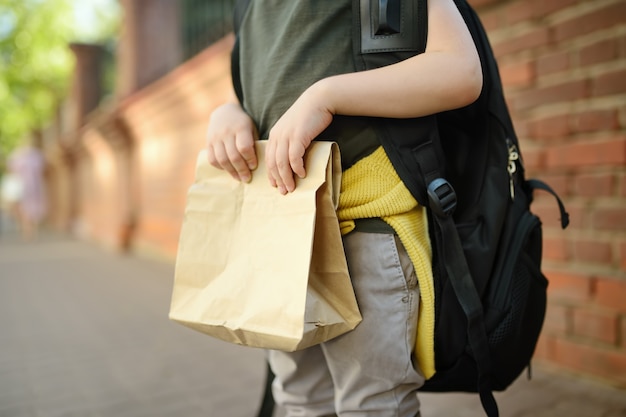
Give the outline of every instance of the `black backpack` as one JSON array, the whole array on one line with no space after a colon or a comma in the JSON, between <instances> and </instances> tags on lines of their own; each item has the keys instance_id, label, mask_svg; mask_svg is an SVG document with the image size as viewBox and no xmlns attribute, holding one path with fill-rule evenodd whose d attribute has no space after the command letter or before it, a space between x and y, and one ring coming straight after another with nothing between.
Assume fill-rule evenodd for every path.
<instances>
[{"instance_id":1,"label":"black backpack","mask_svg":"<svg viewBox=\"0 0 626 417\"><path fill-rule=\"evenodd\" d=\"M436 373L420 390L438 392L462 391L479 393L483 407L488 417L498 417L498 409L492 392L506 389L530 363L545 317L547 280L541 271L542 231L540 219L529 211L534 189L542 189L555 195L561 214L561 224L564 229L569 221L563 204L551 188L541 181L526 179L519 145L506 104L497 64L485 31L476 13L465 0L454 0L472 35L480 57L484 77L481 95L474 103L464 108L415 119L371 119L388 156L402 180L419 203L428 208L435 286L435 359ZM358 70L370 69L400 61L425 51L427 27L427 0L353 0L355 60ZM266 391L259 417L272 416L273 403L269 386L273 376L269 370ZM232 64L235 89L242 98L238 75L237 48L236 42ZM249 0L242 0L235 8L235 29L239 26ZM416 25L402 25L409 20Z\"/></svg>"}]
</instances>

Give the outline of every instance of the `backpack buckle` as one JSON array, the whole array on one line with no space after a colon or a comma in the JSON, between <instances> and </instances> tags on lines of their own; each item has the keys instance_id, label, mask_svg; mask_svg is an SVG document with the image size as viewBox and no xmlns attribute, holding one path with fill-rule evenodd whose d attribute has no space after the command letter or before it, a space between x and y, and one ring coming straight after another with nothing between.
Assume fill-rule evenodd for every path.
<instances>
[{"instance_id":1,"label":"backpack buckle","mask_svg":"<svg viewBox=\"0 0 626 417\"><path fill-rule=\"evenodd\" d=\"M457 205L457 196L451 184L446 180L442 178L437 178L428 185L427 191L429 199L429 204L432 211L439 217L445 218L452 215Z\"/></svg>"}]
</instances>

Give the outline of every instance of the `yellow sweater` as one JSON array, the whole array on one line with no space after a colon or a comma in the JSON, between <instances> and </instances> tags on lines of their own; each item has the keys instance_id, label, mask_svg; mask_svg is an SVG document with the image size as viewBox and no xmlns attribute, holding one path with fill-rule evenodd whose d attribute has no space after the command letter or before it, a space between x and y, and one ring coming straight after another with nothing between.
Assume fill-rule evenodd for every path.
<instances>
[{"instance_id":1,"label":"yellow sweater","mask_svg":"<svg viewBox=\"0 0 626 417\"><path fill-rule=\"evenodd\" d=\"M338 213L342 234L346 234L354 229L354 220L364 218L380 218L389 224L397 233L414 265L418 279L421 299L419 307L418 327L415 351L417 361L424 376L428 379L435 374L434 347L434 326L435 322L434 299L434 288L432 270L432 254L428 232L427 211L417 203L397 174L382 147L379 147L375 152L359 161L343 173Z\"/></svg>"}]
</instances>

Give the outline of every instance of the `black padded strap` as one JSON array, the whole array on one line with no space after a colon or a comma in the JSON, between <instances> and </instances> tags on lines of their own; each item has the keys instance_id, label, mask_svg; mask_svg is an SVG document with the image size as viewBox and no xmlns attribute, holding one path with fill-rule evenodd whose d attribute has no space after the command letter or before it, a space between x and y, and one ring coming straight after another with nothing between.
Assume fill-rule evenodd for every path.
<instances>
[{"instance_id":1,"label":"black padded strap","mask_svg":"<svg viewBox=\"0 0 626 417\"><path fill-rule=\"evenodd\" d=\"M470 273L454 221L450 215L446 217L434 217L441 233L440 244L440 254L450 282L467 319L467 337L477 368L479 377L477 383L478 390L483 408L489 417L498 417L499 413L495 399L492 392L490 379L492 365L481 301Z\"/></svg>"}]
</instances>

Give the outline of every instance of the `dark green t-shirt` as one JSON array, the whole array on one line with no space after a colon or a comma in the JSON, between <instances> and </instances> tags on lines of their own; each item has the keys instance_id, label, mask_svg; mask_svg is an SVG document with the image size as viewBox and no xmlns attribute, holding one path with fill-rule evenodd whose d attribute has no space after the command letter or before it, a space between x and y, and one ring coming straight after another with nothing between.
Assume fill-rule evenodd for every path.
<instances>
[{"instance_id":1,"label":"dark green t-shirt","mask_svg":"<svg viewBox=\"0 0 626 417\"><path fill-rule=\"evenodd\" d=\"M243 106L256 122L262 139L266 139L271 128L281 116L306 89L315 82L329 76L356 71L352 53L351 14L352 0L253 0L242 22L239 34L239 48L240 76L244 99ZM338 142L341 152L343 169L347 169L361 158L369 154L380 145L374 132L369 125L368 118L335 116L332 125L316 139L331 140Z\"/></svg>"}]
</instances>

